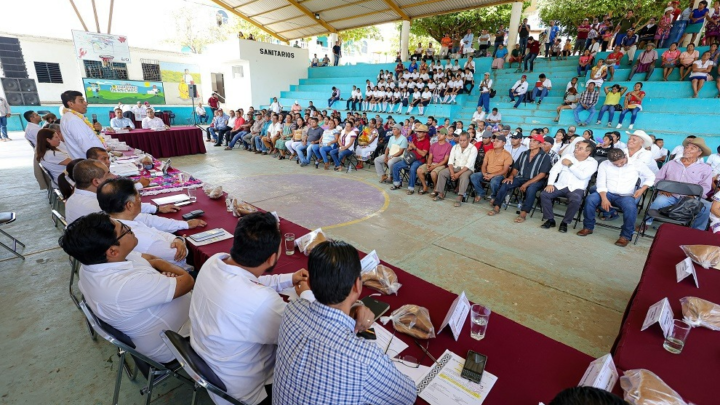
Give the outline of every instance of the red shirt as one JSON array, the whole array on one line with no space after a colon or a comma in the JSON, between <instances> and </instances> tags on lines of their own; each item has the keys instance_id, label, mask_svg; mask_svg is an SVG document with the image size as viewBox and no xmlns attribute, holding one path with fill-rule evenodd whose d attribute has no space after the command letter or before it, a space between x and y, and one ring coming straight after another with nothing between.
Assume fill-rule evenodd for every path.
<instances>
[{"instance_id":1,"label":"red shirt","mask_svg":"<svg viewBox=\"0 0 720 405\"><path fill-rule=\"evenodd\" d=\"M476 142L475 145L479 152L480 147L482 147L483 148L485 153L493 149L493 143L491 142L486 145L481 142L483 141L478 141L480 142Z\"/></svg>"},{"instance_id":2,"label":"red shirt","mask_svg":"<svg viewBox=\"0 0 720 405\"><path fill-rule=\"evenodd\" d=\"M416 148L412 151L415 155L417 160L423 163L426 161L426 157L419 154L417 150L423 150L429 153L430 147L430 138L426 135L422 140L418 140L416 135L413 135L411 140L414 144Z\"/></svg>"},{"instance_id":3,"label":"red shirt","mask_svg":"<svg viewBox=\"0 0 720 405\"><path fill-rule=\"evenodd\" d=\"M208 100L208 105L212 108L218 109L218 103L219 99L214 97L210 97Z\"/></svg>"},{"instance_id":4,"label":"red shirt","mask_svg":"<svg viewBox=\"0 0 720 405\"><path fill-rule=\"evenodd\" d=\"M610 59L615 60L614 65L619 65L624 55L622 52L617 52L619 53L612 53L608 55L607 59Z\"/></svg>"},{"instance_id":5,"label":"red shirt","mask_svg":"<svg viewBox=\"0 0 720 405\"><path fill-rule=\"evenodd\" d=\"M589 24L580 24L582 25L578 26L577 39L581 39L586 40L588 36L590 28L591 28Z\"/></svg>"},{"instance_id":6,"label":"red shirt","mask_svg":"<svg viewBox=\"0 0 720 405\"><path fill-rule=\"evenodd\" d=\"M528 43L529 52L533 54L539 54L540 50L540 42L538 41L533 41L532 43Z\"/></svg>"}]
</instances>

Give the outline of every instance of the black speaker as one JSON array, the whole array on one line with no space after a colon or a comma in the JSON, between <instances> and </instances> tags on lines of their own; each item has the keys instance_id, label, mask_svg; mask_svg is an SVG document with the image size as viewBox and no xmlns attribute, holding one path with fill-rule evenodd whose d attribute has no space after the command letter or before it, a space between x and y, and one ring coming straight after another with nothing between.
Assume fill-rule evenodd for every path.
<instances>
[{"instance_id":1,"label":"black speaker","mask_svg":"<svg viewBox=\"0 0 720 405\"><path fill-rule=\"evenodd\" d=\"M21 91L26 92L37 92L37 87L35 81L35 79L18 79L19 84Z\"/></svg>"},{"instance_id":2,"label":"black speaker","mask_svg":"<svg viewBox=\"0 0 720 405\"><path fill-rule=\"evenodd\" d=\"M23 97L23 105L28 106L38 106L40 105L40 101L39 96L37 92L34 92L30 93L22 93Z\"/></svg>"},{"instance_id":3,"label":"black speaker","mask_svg":"<svg viewBox=\"0 0 720 405\"><path fill-rule=\"evenodd\" d=\"M3 88L5 92L19 92L21 91L20 84L17 79L13 78L2 78L0 80L2 83Z\"/></svg>"},{"instance_id":4,"label":"black speaker","mask_svg":"<svg viewBox=\"0 0 720 405\"><path fill-rule=\"evenodd\" d=\"M5 91L5 97L9 105L14 106L20 106L24 105L23 96L24 95L20 92L11 92Z\"/></svg>"},{"instance_id":5,"label":"black speaker","mask_svg":"<svg viewBox=\"0 0 720 405\"><path fill-rule=\"evenodd\" d=\"M190 84L189 86L188 84L189 95L191 98L195 98L198 97L197 90L197 86L194 84Z\"/></svg>"}]
</instances>

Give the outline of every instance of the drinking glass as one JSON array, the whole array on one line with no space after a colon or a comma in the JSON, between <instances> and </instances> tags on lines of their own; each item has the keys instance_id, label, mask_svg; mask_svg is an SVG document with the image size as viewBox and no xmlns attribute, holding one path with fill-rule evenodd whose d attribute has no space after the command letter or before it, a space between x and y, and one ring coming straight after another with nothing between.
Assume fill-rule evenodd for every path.
<instances>
[{"instance_id":1,"label":"drinking glass","mask_svg":"<svg viewBox=\"0 0 720 405\"><path fill-rule=\"evenodd\" d=\"M482 340L485 336L489 319L491 313L490 309L482 305L478 304L471 305L471 337L476 340Z\"/></svg>"},{"instance_id":2,"label":"drinking glass","mask_svg":"<svg viewBox=\"0 0 720 405\"><path fill-rule=\"evenodd\" d=\"M189 202L194 203L197 201L197 190L194 188L187 188L187 194L189 198Z\"/></svg>"},{"instance_id":3,"label":"drinking glass","mask_svg":"<svg viewBox=\"0 0 720 405\"><path fill-rule=\"evenodd\" d=\"M286 255L293 255L295 251L295 234L293 233L287 233L284 235L285 247L285 251Z\"/></svg>"},{"instance_id":4,"label":"drinking glass","mask_svg":"<svg viewBox=\"0 0 720 405\"><path fill-rule=\"evenodd\" d=\"M675 354L680 354L684 347L685 342L690 332L691 326L684 321L675 319L677 320L673 320L673 327L671 331L665 339L663 346L668 352Z\"/></svg>"}]
</instances>

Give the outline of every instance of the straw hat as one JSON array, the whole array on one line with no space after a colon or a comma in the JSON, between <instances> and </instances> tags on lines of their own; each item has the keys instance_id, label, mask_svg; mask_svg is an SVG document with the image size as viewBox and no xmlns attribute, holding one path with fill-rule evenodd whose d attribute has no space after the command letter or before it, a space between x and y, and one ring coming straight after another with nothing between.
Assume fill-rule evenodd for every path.
<instances>
[{"instance_id":1,"label":"straw hat","mask_svg":"<svg viewBox=\"0 0 720 405\"><path fill-rule=\"evenodd\" d=\"M626 131L626 134L630 136L636 136L640 137L643 141L643 148L647 148L651 146L653 142L649 135L644 131L642 130L635 130L634 132Z\"/></svg>"},{"instance_id":2,"label":"straw hat","mask_svg":"<svg viewBox=\"0 0 720 405\"><path fill-rule=\"evenodd\" d=\"M703 157L708 156L712 154L711 150L706 145L704 139L700 138L688 138L690 139L685 139L682 144L684 148L685 147L689 144L693 144L697 146L702 150L702 154L701 157Z\"/></svg>"}]
</instances>

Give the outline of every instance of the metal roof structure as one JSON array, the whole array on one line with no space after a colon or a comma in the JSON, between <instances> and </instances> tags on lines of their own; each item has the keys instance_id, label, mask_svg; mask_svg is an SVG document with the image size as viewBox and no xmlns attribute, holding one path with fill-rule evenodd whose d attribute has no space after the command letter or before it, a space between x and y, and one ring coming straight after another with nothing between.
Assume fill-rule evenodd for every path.
<instances>
[{"instance_id":1,"label":"metal roof structure","mask_svg":"<svg viewBox=\"0 0 720 405\"><path fill-rule=\"evenodd\" d=\"M396 21L420 18L512 2L512 0L212 0L213 2L278 39L285 42L295 39L321 35L356 28Z\"/></svg>"}]
</instances>

